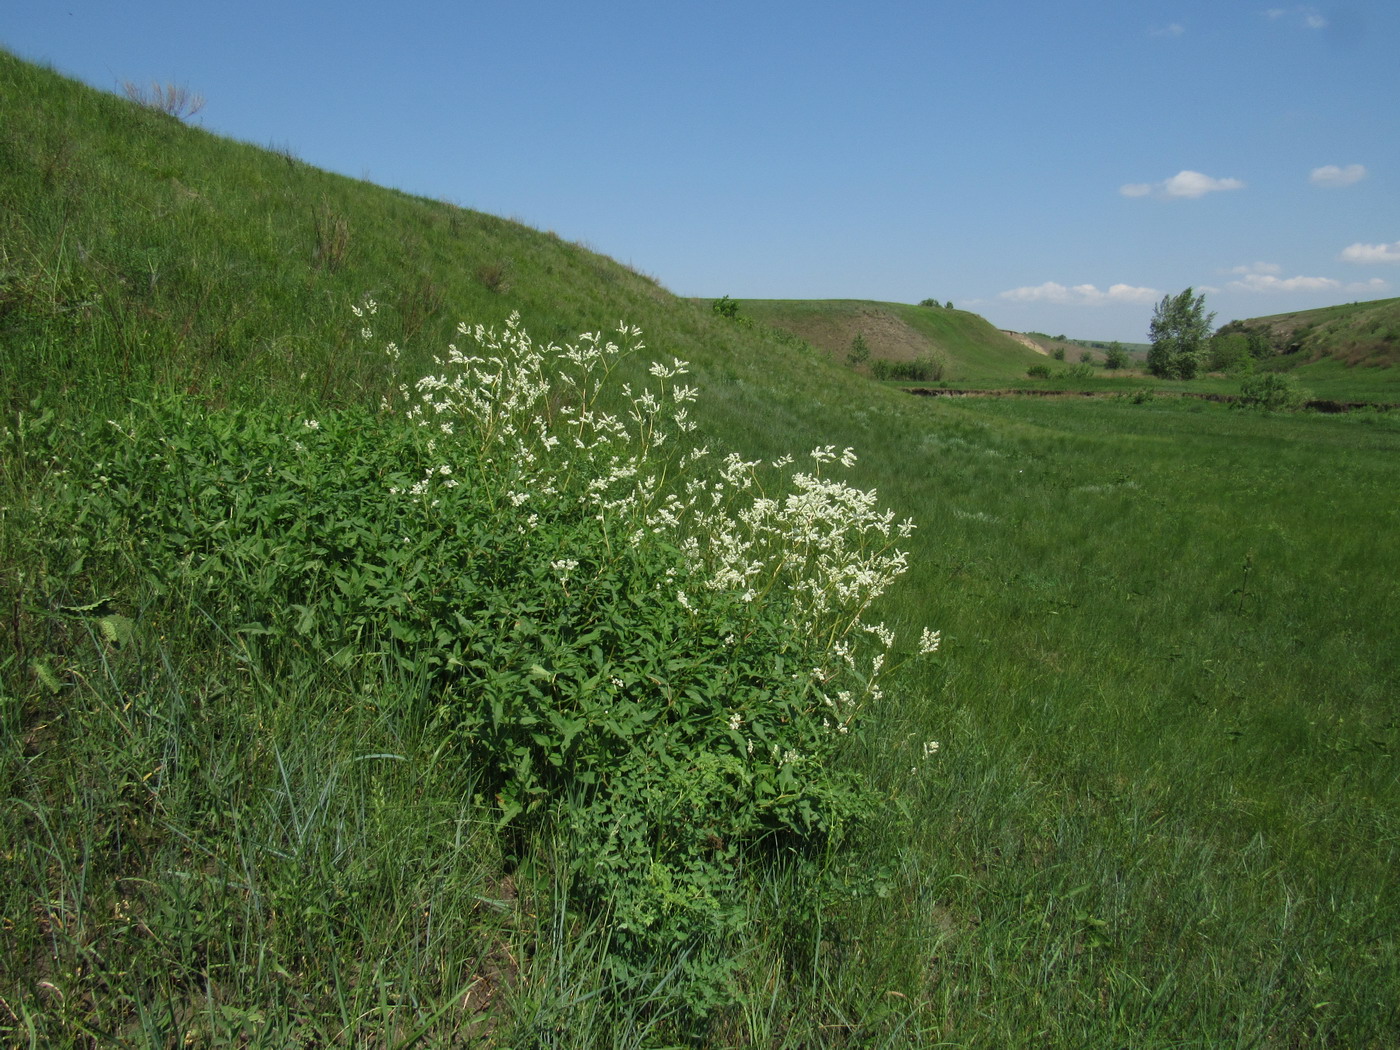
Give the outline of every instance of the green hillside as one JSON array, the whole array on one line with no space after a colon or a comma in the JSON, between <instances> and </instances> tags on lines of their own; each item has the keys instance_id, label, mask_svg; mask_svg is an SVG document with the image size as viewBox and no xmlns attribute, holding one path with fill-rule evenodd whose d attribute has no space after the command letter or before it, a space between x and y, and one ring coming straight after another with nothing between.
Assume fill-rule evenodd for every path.
<instances>
[{"instance_id":1,"label":"green hillside","mask_svg":"<svg viewBox=\"0 0 1400 1050\"><path fill-rule=\"evenodd\" d=\"M963 311L878 303L740 303L733 319L581 246L506 220L319 171L284 152L226 140L0 53L0 1045L59 1047L825 1048L1400 1046L1400 736L1395 608L1400 599L1399 416L1249 411L1156 395L1174 385L1073 374ZM1082 380L1105 397L915 398L846 364L856 334L879 361L945 360L950 380L1003 387L1048 360L1057 377L1021 385L1060 395Z\"/></svg>"},{"instance_id":2,"label":"green hillside","mask_svg":"<svg viewBox=\"0 0 1400 1050\"><path fill-rule=\"evenodd\" d=\"M921 306L853 300L738 300L740 313L763 325L789 332L824 352L833 361L844 362L857 335L861 337L869 347L871 361L909 362L931 352L947 361L943 379L950 383L999 384L1024 379L1026 367L1043 362L1043 357L1018 340L998 330L978 314L937 306Z\"/></svg>"},{"instance_id":3,"label":"green hillside","mask_svg":"<svg viewBox=\"0 0 1400 1050\"><path fill-rule=\"evenodd\" d=\"M1299 369L1300 377L1315 374L1319 377L1334 375L1336 365L1390 370L1400 366L1400 297L1382 300L1353 303L1233 321L1218 330L1223 336L1235 333L1264 338L1279 358L1278 365Z\"/></svg>"}]
</instances>

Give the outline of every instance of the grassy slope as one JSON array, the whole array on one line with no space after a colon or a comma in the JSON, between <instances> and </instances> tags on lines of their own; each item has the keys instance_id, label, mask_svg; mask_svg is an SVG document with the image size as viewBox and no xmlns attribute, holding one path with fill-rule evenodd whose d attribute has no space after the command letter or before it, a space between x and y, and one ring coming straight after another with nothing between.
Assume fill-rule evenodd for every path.
<instances>
[{"instance_id":1,"label":"grassy slope","mask_svg":"<svg viewBox=\"0 0 1400 1050\"><path fill-rule=\"evenodd\" d=\"M80 420L100 420L148 381L298 414L336 403L376 402L384 386L382 358L358 342L346 307L367 292L385 304L381 332L410 331L409 353L423 363L459 318L497 322L518 308L535 334L554 338L624 319L642 325L657 353L693 360L706 430L746 451L768 455L831 443L861 450L852 479L919 520L908 578L882 612L894 627L942 626L946 651L934 675L902 680L870 736L862 768L904 806L892 893L859 904L801 945L756 926L749 953L750 1004L717 1032L720 1045L1391 1046L1400 1035L1397 734L1392 699L1400 683L1393 619L1400 554L1392 484L1400 433L1388 418L1271 418L1168 403L925 402L861 381L843 367L673 297L646 278L547 233L318 172L284 156L217 139L0 55L0 356L5 424L35 396ZM259 812L294 790L367 840L350 854L394 857L412 913L363 897L339 927L309 911L285 911L310 929L299 964L244 973L213 958L183 984L161 978L205 952L255 957L218 933L231 916L259 936L239 897L180 872L142 875L168 907L130 936L123 895L87 883L66 834L86 847L155 849L142 835L201 838L186 814L132 823L170 731L160 708L74 710L65 752L48 750L65 722L31 719L34 677L6 653L4 840L5 936L53 916L30 967L0 970L16 1042L27 1018L77 1041L86 1003L116 1003L99 982L148 995L152 1032L169 1012L288 1043L302 1024L329 1045L366 1018L445 1015L446 1034L487 1015L547 1045L649 1045L593 1022L588 946L533 929L528 898L516 906L480 837L460 846L470 819L430 765L347 763L344 755L407 748L407 742L352 736L354 699L269 695L250 716L283 747L247 809L216 813L248 852L200 859L197 876L264 856ZM186 691L209 694L182 741L214 792L272 763L242 736L217 683L190 673ZM971 381L998 382L1045 358L1025 350L1009 369L961 311L921 328L922 308L863 305L929 339L942 338ZM336 886L344 845L303 869L287 867L288 893ZM11 582L33 569L3 557L11 634L30 621ZM417 945L420 908L448 929L447 948ZM151 755L123 765L110 748L147 732ZM104 957L148 975L148 985L101 976ZM909 775L931 737L943 741L933 774ZM79 974L43 962L52 945L73 946ZM103 832L84 839L73 825L90 818ZM250 1002L267 1016L241 1029ZM339 997L333 1018L310 1011ZM416 952L442 971L434 984Z\"/></svg>"},{"instance_id":2,"label":"grassy slope","mask_svg":"<svg viewBox=\"0 0 1400 1050\"><path fill-rule=\"evenodd\" d=\"M854 300L740 300L740 312L762 324L793 333L826 353L833 361L842 362L856 334L864 336L873 357L895 361L910 360L929 350L941 352L949 361L948 381L955 383L1002 383L1024 378L1027 366L1044 362L1041 356L993 327L984 318L966 311Z\"/></svg>"},{"instance_id":3,"label":"grassy slope","mask_svg":"<svg viewBox=\"0 0 1400 1050\"><path fill-rule=\"evenodd\" d=\"M1264 332L1281 352L1301 353L1307 362L1330 358L1349 365L1392 367L1400 363L1400 297L1383 300L1346 304L1234 321L1227 328Z\"/></svg>"}]
</instances>

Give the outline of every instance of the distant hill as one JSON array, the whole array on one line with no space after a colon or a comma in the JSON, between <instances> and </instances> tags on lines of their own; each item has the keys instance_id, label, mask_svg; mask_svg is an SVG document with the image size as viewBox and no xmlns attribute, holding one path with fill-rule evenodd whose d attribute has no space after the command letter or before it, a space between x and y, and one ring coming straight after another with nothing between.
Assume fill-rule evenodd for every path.
<instances>
[{"instance_id":1,"label":"distant hill","mask_svg":"<svg viewBox=\"0 0 1400 1050\"><path fill-rule=\"evenodd\" d=\"M791 334L839 362L845 362L858 335L869 350L869 360L858 367L870 372L877 362L912 363L928 355L946 362L942 380L953 382L1004 382L1024 378L1028 366L1044 362L1044 357L1016 336L999 330L981 316L964 310L863 300L738 300L739 314L760 325Z\"/></svg>"},{"instance_id":2,"label":"distant hill","mask_svg":"<svg viewBox=\"0 0 1400 1050\"><path fill-rule=\"evenodd\" d=\"M1232 321L1221 327L1219 334L1262 335L1279 356L1292 358L1299 366L1329 359L1350 366L1392 367L1400 363L1400 297Z\"/></svg>"}]
</instances>

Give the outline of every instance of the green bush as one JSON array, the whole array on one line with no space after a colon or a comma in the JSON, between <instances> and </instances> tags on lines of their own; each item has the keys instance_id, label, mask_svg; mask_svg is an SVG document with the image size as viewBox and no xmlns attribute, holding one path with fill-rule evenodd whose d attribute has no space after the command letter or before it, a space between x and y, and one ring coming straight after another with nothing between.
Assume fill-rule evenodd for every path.
<instances>
[{"instance_id":1,"label":"green bush","mask_svg":"<svg viewBox=\"0 0 1400 1050\"><path fill-rule=\"evenodd\" d=\"M878 359L871 363L871 372L875 379L885 381L932 382L941 380L945 377L947 369L946 357L935 351L926 351L911 361L893 361Z\"/></svg>"},{"instance_id":2,"label":"green bush","mask_svg":"<svg viewBox=\"0 0 1400 1050\"><path fill-rule=\"evenodd\" d=\"M1273 372L1260 372L1248 376L1242 382L1240 396L1236 404L1244 407L1255 408L1266 412L1295 410L1302 407L1310 398L1311 394L1299 386L1296 377L1290 374Z\"/></svg>"},{"instance_id":3,"label":"green bush","mask_svg":"<svg viewBox=\"0 0 1400 1050\"><path fill-rule=\"evenodd\" d=\"M1027 370L1027 376L1030 378L1050 378L1051 374L1051 370L1049 366L1044 364L1031 365Z\"/></svg>"},{"instance_id":4,"label":"green bush","mask_svg":"<svg viewBox=\"0 0 1400 1050\"><path fill-rule=\"evenodd\" d=\"M857 366L868 360L870 356L870 352L868 344L861 333L857 333L853 339L847 354L847 363L852 366Z\"/></svg>"},{"instance_id":5,"label":"green bush","mask_svg":"<svg viewBox=\"0 0 1400 1050\"><path fill-rule=\"evenodd\" d=\"M823 474L855 460L851 449L814 448L807 468L789 472L791 456L770 465L684 446L695 389L684 384L685 362L653 363L649 389L622 388L622 411L603 411L608 373L640 341L637 330L621 329L622 345L589 334L567 347L536 347L513 317L504 332L464 326L440 373L405 385L376 412L348 409L296 421L247 410L208 410L182 397L150 404L88 438L88 463L66 475L49 503L50 564L63 565L66 589L119 587L115 602L130 608L200 608L212 627L204 645L234 651L272 675L326 675L354 664L372 680L415 682L424 709L385 714L429 720L445 749L471 770L509 845L546 826L565 830L574 848L570 884L577 903L611 918L610 972L625 988L657 955L685 958L676 993L701 1012L725 998L726 939L739 931L736 881L762 865L808 866L815 893L836 850L846 849L876 802L838 760L866 705L877 702L892 633L861 618L866 608L906 567L896 543L911 530L863 493ZM938 635L925 630L917 648L933 652Z\"/></svg>"},{"instance_id":6,"label":"green bush","mask_svg":"<svg viewBox=\"0 0 1400 1050\"><path fill-rule=\"evenodd\" d=\"M1104 367L1110 370L1117 370L1128 366L1130 359L1128 352L1120 343L1115 341L1108 346L1105 352Z\"/></svg>"}]
</instances>

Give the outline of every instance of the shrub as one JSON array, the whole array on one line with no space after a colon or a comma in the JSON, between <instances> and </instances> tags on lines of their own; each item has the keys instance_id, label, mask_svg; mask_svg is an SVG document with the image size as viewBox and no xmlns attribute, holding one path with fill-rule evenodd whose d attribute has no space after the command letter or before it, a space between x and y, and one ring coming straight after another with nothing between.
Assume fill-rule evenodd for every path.
<instances>
[{"instance_id":1,"label":"shrub","mask_svg":"<svg viewBox=\"0 0 1400 1050\"><path fill-rule=\"evenodd\" d=\"M911 361L893 361L878 359L871 363L871 373L876 379L884 381L931 382L942 380L946 374L947 366L946 358L936 351L925 351Z\"/></svg>"},{"instance_id":2,"label":"shrub","mask_svg":"<svg viewBox=\"0 0 1400 1050\"><path fill-rule=\"evenodd\" d=\"M852 366L857 366L868 360L870 356L870 352L868 344L861 333L857 333L853 339L847 354L847 363Z\"/></svg>"},{"instance_id":3,"label":"shrub","mask_svg":"<svg viewBox=\"0 0 1400 1050\"><path fill-rule=\"evenodd\" d=\"M438 372L401 386L377 413L351 409L293 422L246 410L207 410L181 397L150 405L95 438L91 463L51 500L50 535L73 572L127 583L127 605L178 603L208 611L213 648L229 645L278 673L320 674L370 661L384 678L415 682L437 734L473 773L505 836L516 843L546 824L564 830L576 847L568 880L577 902L612 918L608 969L624 989L658 956L681 960L675 993L698 1012L726 999L724 941L740 927L735 883L757 866L780 863L807 871L815 888L876 802L836 761L866 706L879 701L892 632L863 618L871 602L906 569L897 542L914 528L828 473L855 460L853 451L816 447L799 470L790 456L768 464L686 446L694 391L684 361L652 363L648 388L624 387L608 412L608 379L623 356L642 348L639 331L620 328L621 344L587 333L570 346L536 346L513 317L502 332L464 325ZM925 629L916 648L932 653L939 636ZM356 309L367 325L374 305Z\"/></svg>"},{"instance_id":4,"label":"shrub","mask_svg":"<svg viewBox=\"0 0 1400 1050\"><path fill-rule=\"evenodd\" d=\"M1051 370L1049 366L1044 364L1031 365L1027 370L1027 376L1030 378L1050 378L1051 374Z\"/></svg>"},{"instance_id":5,"label":"shrub","mask_svg":"<svg viewBox=\"0 0 1400 1050\"><path fill-rule=\"evenodd\" d=\"M1266 412L1295 410L1302 407L1310 398L1310 393L1299 387L1296 377L1290 374L1273 372L1262 372L1250 375L1242 381L1240 397L1236 403L1241 406L1259 409Z\"/></svg>"},{"instance_id":6,"label":"shrub","mask_svg":"<svg viewBox=\"0 0 1400 1050\"><path fill-rule=\"evenodd\" d=\"M725 295L719 299L712 302L712 311L721 316L730 319L737 319L739 304L727 295Z\"/></svg>"}]
</instances>

